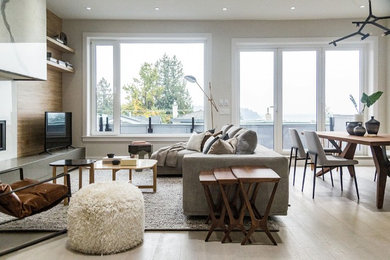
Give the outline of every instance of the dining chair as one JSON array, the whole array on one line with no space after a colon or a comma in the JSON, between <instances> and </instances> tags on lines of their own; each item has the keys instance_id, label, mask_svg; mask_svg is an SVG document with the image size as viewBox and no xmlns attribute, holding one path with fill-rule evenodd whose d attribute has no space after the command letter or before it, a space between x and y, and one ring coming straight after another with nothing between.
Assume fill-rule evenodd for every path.
<instances>
[{"instance_id":1,"label":"dining chair","mask_svg":"<svg viewBox=\"0 0 390 260\"><path fill-rule=\"evenodd\" d=\"M332 173L331 170L332 167L340 167L340 175L341 191L343 191L343 183L342 176L343 174L342 167L349 166L354 179L355 185L358 201L360 200L357 181L356 176L354 165L358 164L358 161L350 159L346 159L339 156L331 155L326 155L319 138L315 131L304 131L304 134L308 150L306 154L304 173L303 177L302 186L302 191L303 193L306 171L306 167L308 163L308 159L310 158L313 164L313 191L312 198L314 199L316 179L316 169L320 168L324 171L325 168L330 168L330 173ZM331 174L332 184L333 182L333 177Z\"/></svg>"},{"instance_id":2,"label":"dining chair","mask_svg":"<svg viewBox=\"0 0 390 260\"><path fill-rule=\"evenodd\" d=\"M290 171L291 165L294 158L294 164L293 183L293 187L295 184L296 168L298 159L299 160L305 160L306 158L306 154L307 150L305 149L301 139L297 130L297 129L293 128L289 128L290 137L291 137L292 144L290 152L289 167L289 173ZM324 148L324 150L326 154L339 153L339 149L335 148ZM333 177L332 179L332 186L333 184Z\"/></svg>"},{"instance_id":3,"label":"dining chair","mask_svg":"<svg viewBox=\"0 0 390 260\"><path fill-rule=\"evenodd\" d=\"M299 160L305 160L306 158L306 152L304 148L303 144L297 130L293 128L290 128L289 130L291 138L292 144L290 152L289 168L289 172L290 170L293 157L294 159L294 164L293 183L293 187L295 184L296 168L298 159Z\"/></svg>"}]
</instances>

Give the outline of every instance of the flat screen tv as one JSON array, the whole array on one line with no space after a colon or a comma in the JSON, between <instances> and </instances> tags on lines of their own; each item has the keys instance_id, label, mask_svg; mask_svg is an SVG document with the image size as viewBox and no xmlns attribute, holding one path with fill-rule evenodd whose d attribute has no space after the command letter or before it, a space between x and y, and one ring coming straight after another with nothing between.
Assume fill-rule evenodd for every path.
<instances>
[{"instance_id":1,"label":"flat screen tv","mask_svg":"<svg viewBox=\"0 0 390 260\"><path fill-rule=\"evenodd\" d=\"M44 146L46 152L57 149L70 147L72 144L72 112L45 112L45 148Z\"/></svg>"}]
</instances>

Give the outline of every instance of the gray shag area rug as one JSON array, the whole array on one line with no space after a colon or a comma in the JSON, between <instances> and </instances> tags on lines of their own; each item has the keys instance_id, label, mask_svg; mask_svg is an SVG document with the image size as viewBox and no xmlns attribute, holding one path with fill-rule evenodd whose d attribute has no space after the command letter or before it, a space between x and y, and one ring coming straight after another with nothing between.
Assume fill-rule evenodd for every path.
<instances>
[{"instance_id":1,"label":"gray shag area rug","mask_svg":"<svg viewBox=\"0 0 390 260\"><path fill-rule=\"evenodd\" d=\"M182 208L182 177L157 177L157 192L153 193L151 189L145 189L143 193L145 205L145 231L208 231L209 225L205 223L207 217L188 217L184 215ZM0 225L0 231L59 231L67 228L67 211L68 207L61 203L49 210L23 219ZM140 172L133 172L133 184L138 185L146 184L148 185L152 183L152 172L147 170ZM108 182L112 180L111 171L95 171L95 182ZM78 191L78 170L70 172L71 178L72 194ZM128 171L117 172L116 181L124 181L128 182ZM276 232L280 229L276 220L269 220L269 227L270 231ZM10 220L14 218L0 212L0 223ZM88 185L88 171L84 170L83 175L83 186Z\"/></svg>"}]
</instances>

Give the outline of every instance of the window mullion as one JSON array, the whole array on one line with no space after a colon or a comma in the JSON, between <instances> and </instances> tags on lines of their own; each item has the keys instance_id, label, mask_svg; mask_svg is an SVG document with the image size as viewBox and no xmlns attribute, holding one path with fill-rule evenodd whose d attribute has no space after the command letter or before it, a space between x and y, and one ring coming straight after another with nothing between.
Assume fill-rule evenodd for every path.
<instances>
[{"instance_id":1,"label":"window mullion","mask_svg":"<svg viewBox=\"0 0 390 260\"><path fill-rule=\"evenodd\" d=\"M318 49L316 50L317 56L317 60L316 65L317 63L316 76L316 98L317 96L316 104L317 130L320 131L324 131L326 128L325 124L326 124L325 93L325 67L324 50L322 49Z\"/></svg>"},{"instance_id":2,"label":"window mullion","mask_svg":"<svg viewBox=\"0 0 390 260\"><path fill-rule=\"evenodd\" d=\"M274 108L275 106L274 113L274 150L278 152L282 152L282 145L283 125L283 121L282 117L283 113L283 104L282 100L283 96L283 56L282 58L283 50L281 49L276 49L275 51L274 74L275 72L274 91Z\"/></svg>"},{"instance_id":3,"label":"window mullion","mask_svg":"<svg viewBox=\"0 0 390 260\"><path fill-rule=\"evenodd\" d=\"M120 43L116 41L113 45L113 51L114 49L113 58L113 97L114 101L113 107L114 105L113 118L114 132L112 132L116 135L120 135L120 130L121 108L121 102L120 69Z\"/></svg>"}]
</instances>

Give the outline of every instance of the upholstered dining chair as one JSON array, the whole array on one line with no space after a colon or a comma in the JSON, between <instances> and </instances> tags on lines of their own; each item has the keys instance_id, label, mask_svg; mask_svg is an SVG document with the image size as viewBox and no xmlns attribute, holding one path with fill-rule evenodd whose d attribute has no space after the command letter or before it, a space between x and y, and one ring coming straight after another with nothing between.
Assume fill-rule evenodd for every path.
<instances>
[{"instance_id":1,"label":"upholstered dining chair","mask_svg":"<svg viewBox=\"0 0 390 260\"><path fill-rule=\"evenodd\" d=\"M323 171L326 168L330 168L330 173L332 167L340 167L340 175L341 191L343 191L343 185L342 176L343 174L342 167L346 166L350 166L355 184L356 191L358 200L360 199L358 187L354 165L358 164L358 161L349 159L346 159L339 156L331 155L326 155L319 138L315 131L304 131L304 135L306 143L308 150L306 155L305 166L302 184L302 192L304 188L305 177L306 173L306 167L308 163L308 159L310 158L314 165L313 170L313 191L312 198L314 199L315 192L316 176L316 169L320 167ZM332 182L333 184L333 178L331 174Z\"/></svg>"},{"instance_id":2,"label":"upholstered dining chair","mask_svg":"<svg viewBox=\"0 0 390 260\"><path fill-rule=\"evenodd\" d=\"M301 139L297 130L297 129L293 128L289 128L290 135L292 143L291 150L290 149L289 170L290 172L290 170L293 159L294 159L294 163L293 182L293 186L295 185L296 167L298 159L299 160L305 160L306 158L306 154L307 150L305 149ZM324 150L326 154L339 153L339 150L336 148L324 148ZM332 186L333 184L333 177L332 179Z\"/></svg>"}]
</instances>

